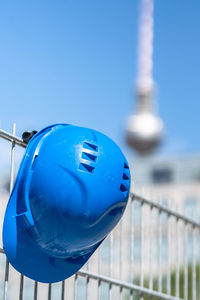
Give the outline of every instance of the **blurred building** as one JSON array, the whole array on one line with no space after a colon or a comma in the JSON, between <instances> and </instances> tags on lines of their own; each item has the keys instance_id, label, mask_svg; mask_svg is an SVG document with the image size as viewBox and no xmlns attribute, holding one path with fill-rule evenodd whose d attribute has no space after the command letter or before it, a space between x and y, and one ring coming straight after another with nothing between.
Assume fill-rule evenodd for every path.
<instances>
[{"instance_id":1,"label":"blurred building","mask_svg":"<svg viewBox=\"0 0 200 300\"><path fill-rule=\"evenodd\" d=\"M169 157L155 157L157 156L144 157L134 160L129 161L133 174L134 185L137 187L145 186L152 187L155 189L159 186L169 185L172 186L186 184L200 184L200 154L192 154L188 155Z\"/></svg>"},{"instance_id":2,"label":"blurred building","mask_svg":"<svg viewBox=\"0 0 200 300\"><path fill-rule=\"evenodd\" d=\"M130 161L131 169L133 170L132 177L135 192L148 192L150 196L166 205L170 205L171 209L176 209L180 212L185 213L189 217L200 219L200 154L189 155L173 157L149 157L140 159L135 161Z\"/></svg>"},{"instance_id":3,"label":"blurred building","mask_svg":"<svg viewBox=\"0 0 200 300\"><path fill-rule=\"evenodd\" d=\"M187 155L168 157L143 157L135 160L130 160L130 164L132 172L132 179L133 183L132 188L133 192L146 198L152 201L157 202L164 206L200 223L200 154L189 154ZM141 205L135 204L134 215L135 232L134 249L136 262L136 268L138 275L140 271L140 262L142 253L141 248L141 219L144 219L145 252L149 254L152 241L150 241L149 226L153 227L152 231L153 233L153 270L156 275L158 271L159 250L161 252L162 270L166 272L170 259L170 263L175 269L177 257L174 252L178 251L179 267L183 266L186 254L188 261L192 261L192 255L198 256L198 253L194 253L193 249L195 236L192 236L192 225L187 232L187 237L185 234L185 223L173 220L170 220L169 216L165 213L160 213L154 214L148 210L144 210L142 215ZM148 274L148 255L144 255L143 260L146 261L144 264ZM200 245L198 238L195 242L198 249ZM169 252L174 254L169 259ZM161 249L159 249L159 243L161 243ZM183 249L186 243L186 249Z\"/></svg>"}]
</instances>

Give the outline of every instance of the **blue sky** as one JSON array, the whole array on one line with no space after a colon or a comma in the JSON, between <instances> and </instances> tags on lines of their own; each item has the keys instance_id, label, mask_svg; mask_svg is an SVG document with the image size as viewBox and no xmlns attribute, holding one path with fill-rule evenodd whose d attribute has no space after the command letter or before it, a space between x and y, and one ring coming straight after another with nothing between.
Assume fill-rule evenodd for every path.
<instances>
[{"instance_id":1,"label":"blue sky","mask_svg":"<svg viewBox=\"0 0 200 300\"><path fill-rule=\"evenodd\" d=\"M79 1L65 0L44 0L12 1L0 2L0 117L3 130L11 130L12 122L17 122L17 134L21 135L24 130L40 129L47 125L59 122L69 123L96 129L106 133L120 145L126 153L131 154L124 142L124 134L126 118L134 109L134 86L137 74L137 51L139 0L133 0L103 0L99 1L89 0ZM157 0L155 6L154 68L154 78L157 84L157 97L159 105L159 113L165 124L166 134L160 153L166 154L195 153L200 151L199 124L200 100L200 1L174 0Z\"/></svg>"}]
</instances>

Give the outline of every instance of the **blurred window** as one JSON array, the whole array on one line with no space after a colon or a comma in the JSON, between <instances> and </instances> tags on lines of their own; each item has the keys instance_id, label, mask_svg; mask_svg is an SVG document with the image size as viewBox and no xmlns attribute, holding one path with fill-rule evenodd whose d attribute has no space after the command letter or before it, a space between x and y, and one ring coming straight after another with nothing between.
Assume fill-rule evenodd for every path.
<instances>
[{"instance_id":1,"label":"blurred window","mask_svg":"<svg viewBox=\"0 0 200 300\"><path fill-rule=\"evenodd\" d=\"M193 236L189 235L187 241L187 258L190 262L192 259L192 253L193 255L192 250L192 237Z\"/></svg>"},{"instance_id":2,"label":"blurred window","mask_svg":"<svg viewBox=\"0 0 200 300\"><path fill-rule=\"evenodd\" d=\"M109 239L105 239L105 240L102 245L101 250L101 255L103 263L104 263L108 264L109 262L110 256L110 252Z\"/></svg>"},{"instance_id":3,"label":"blurred window","mask_svg":"<svg viewBox=\"0 0 200 300\"><path fill-rule=\"evenodd\" d=\"M134 209L133 216L134 220L134 224L137 226L140 225L141 221L141 203L140 203L136 201L135 200L133 205Z\"/></svg>"},{"instance_id":4,"label":"blurred window","mask_svg":"<svg viewBox=\"0 0 200 300\"><path fill-rule=\"evenodd\" d=\"M162 197L161 204L166 207L168 207L168 198L166 198Z\"/></svg>"},{"instance_id":5,"label":"blurred window","mask_svg":"<svg viewBox=\"0 0 200 300\"><path fill-rule=\"evenodd\" d=\"M135 261L139 261L141 258L141 238L139 237L135 237L134 240L134 257Z\"/></svg>"},{"instance_id":6,"label":"blurred window","mask_svg":"<svg viewBox=\"0 0 200 300\"><path fill-rule=\"evenodd\" d=\"M185 203L185 212L186 216L191 218L196 217L197 211L197 200L193 197L188 197L190 198L186 198Z\"/></svg>"},{"instance_id":7,"label":"blurred window","mask_svg":"<svg viewBox=\"0 0 200 300\"><path fill-rule=\"evenodd\" d=\"M167 261L168 257L168 241L166 236L163 236L162 239L162 259L163 261Z\"/></svg>"},{"instance_id":8,"label":"blurred window","mask_svg":"<svg viewBox=\"0 0 200 300\"><path fill-rule=\"evenodd\" d=\"M156 169L152 170L151 177L153 183L156 184L165 183L169 183L173 181L173 174L171 169L167 168L164 168L160 169Z\"/></svg>"}]
</instances>

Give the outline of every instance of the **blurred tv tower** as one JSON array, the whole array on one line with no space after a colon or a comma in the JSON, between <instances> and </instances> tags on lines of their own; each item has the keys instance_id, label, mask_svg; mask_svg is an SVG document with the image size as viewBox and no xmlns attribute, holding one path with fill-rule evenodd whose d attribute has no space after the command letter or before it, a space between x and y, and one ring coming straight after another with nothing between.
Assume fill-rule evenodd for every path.
<instances>
[{"instance_id":1,"label":"blurred tv tower","mask_svg":"<svg viewBox=\"0 0 200 300\"><path fill-rule=\"evenodd\" d=\"M163 135L163 123L156 113L156 105L154 89L154 82L152 77L153 63L153 20L154 0L141 0L141 7L139 31L139 42L138 65L138 76L136 86L136 99L137 103L136 108L136 112L129 117L126 135L127 142L131 148L135 150L140 154L147 154L151 152L161 143Z\"/></svg>"}]
</instances>

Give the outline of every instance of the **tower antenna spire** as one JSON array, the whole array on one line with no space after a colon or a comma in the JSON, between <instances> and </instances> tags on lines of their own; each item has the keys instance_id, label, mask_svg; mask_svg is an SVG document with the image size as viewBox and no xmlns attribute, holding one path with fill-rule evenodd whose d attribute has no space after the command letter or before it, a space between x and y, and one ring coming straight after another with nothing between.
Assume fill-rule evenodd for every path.
<instances>
[{"instance_id":1,"label":"tower antenna spire","mask_svg":"<svg viewBox=\"0 0 200 300\"><path fill-rule=\"evenodd\" d=\"M154 86L153 73L153 28L154 22L153 18L154 6L154 0L141 0L141 8L139 30L138 64L138 77L136 83L136 99L137 103L136 108L136 112L129 117L126 136L129 146L141 154L146 154L152 151L155 147L159 145L162 139L163 133L163 121L156 115Z\"/></svg>"}]
</instances>

